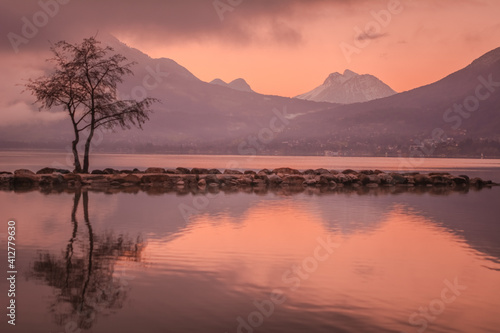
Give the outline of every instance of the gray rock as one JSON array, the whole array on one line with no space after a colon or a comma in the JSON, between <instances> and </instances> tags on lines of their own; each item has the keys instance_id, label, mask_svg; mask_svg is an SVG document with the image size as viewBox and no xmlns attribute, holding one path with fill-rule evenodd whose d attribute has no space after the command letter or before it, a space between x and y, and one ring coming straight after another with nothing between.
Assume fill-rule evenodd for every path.
<instances>
[{"instance_id":1,"label":"gray rock","mask_svg":"<svg viewBox=\"0 0 500 333\"><path fill-rule=\"evenodd\" d=\"M165 173L165 169L163 168L153 167L149 167L151 168L147 168L145 171L146 174L150 173L153 174L158 174Z\"/></svg>"}]
</instances>

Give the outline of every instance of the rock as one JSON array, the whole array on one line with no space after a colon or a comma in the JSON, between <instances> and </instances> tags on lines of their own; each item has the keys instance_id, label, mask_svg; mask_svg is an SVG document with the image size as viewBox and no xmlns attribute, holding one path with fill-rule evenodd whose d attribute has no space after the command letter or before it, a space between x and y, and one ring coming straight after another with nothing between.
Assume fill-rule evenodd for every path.
<instances>
[{"instance_id":1,"label":"rock","mask_svg":"<svg viewBox=\"0 0 500 333\"><path fill-rule=\"evenodd\" d=\"M391 173L390 175L392 178L392 184L396 185L401 184L406 184L408 183L408 179L405 177L397 173Z\"/></svg>"},{"instance_id":2,"label":"rock","mask_svg":"<svg viewBox=\"0 0 500 333\"><path fill-rule=\"evenodd\" d=\"M12 172L2 171L1 170L0 175L12 175L13 173Z\"/></svg>"},{"instance_id":3,"label":"rock","mask_svg":"<svg viewBox=\"0 0 500 333\"><path fill-rule=\"evenodd\" d=\"M450 175L449 173L445 172L431 172L433 173L429 173L429 175L430 177L435 176L446 176Z\"/></svg>"},{"instance_id":4,"label":"rock","mask_svg":"<svg viewBox=\"0 0 500 333\"><path fill-rule=\"evenodd\" d=\"M252 175L254 176L258 174L254 171L252 170L247 170L243 172L245 173L243 174L248 175Z\"/></svg>"},{"instance_id":5,"label":"rock","mask_svg":"<svg viewBox=\"0 0 500 333\"><path fill-rule=\"evenodd\" d=\"M458 177L464 178L466 180L467 184L470 184L470 180L469 176L465 175L458 175Z\"/></svg>"},{"instance_id":6,"label":"rock","mask_svg":"<svg viewBox=\"0 0 500 333\"><path fill-rule=\"evenodd\" d=\"M115 174L119 174L119 171L112 168L107 168L102 171L104 172L102 173L111 175Z\"/></svg>"},{"instance_id":7,"label":"rock","mask_svg":"<svg viewBox=\"0 0 500 333\"><path fill-rule=\"evenodd\" d=\"M17 169L19 170L15 170L14 173L15 176L28 175L35 175L35 173L30 170L26 169Z\"/></svg>"},{"instance_id":8,"label":"rock","mask_svg":"<svg viewBox=\"0 0 500 333\"><path fill-rule=\"evenodd\" d=\"M327 174L322 174L320 175L318 183L322 185L327 185L331 182L337 183L336 182L337 179L336 175L333 175L329 173Z\"/></svg>"},{"instance_id":9,"label":"rock","mask_svg":"<svg viewBox=\"0 0 500 333\"><path fill-rule=\"evenodd\" d=\"M308 169L304 171L303 174L306 175L316 175L316 174L315 170L311 169Z\"/></svg>"},{"instance_id":10,"label":"rock","mask_svg":"<svg viewBox=\"0 0 500 333\"><path fill-rule=\"evenodd\" d=\"M220 182L216 174L208 174L204 179L208 185L215 184L217 185L221 183Z\"/></svg>"},{"instance_id":11,"label":"rock","mask_svg":"<svg viewBox=\"0 0 500 333\"><path fill-rule=\"evenodd\" d=\"M272 175L266 175L264 179L263 180L268 184L271 186L277 186L283 182L283 179L280 177L274 174L270 174Z\"/></svg>"},{"instance_id":12,"label":"rock","mask_svg":"<svg viewBox=\"0 0 500 333\"><path fill-rule=\"evenodd\" d=\"M180 174L190 174L190 170L186 168L180 167L176 168L177 172L178 170Z\"/></svg>"},{"instance_id":13,"label":"rock","mask_svg":"<svg viewBox=\"0 0 500 333\"><path fill-rule=\"evenodd\" d=\"M347 169L341 172L344 174L352 174L356 175L359 173L351 169Z\"/></svg>"},{"instance_id":14,"label":"rock","mask_svg":"<svg viewBox=\"0 0 500 333\"><path fill-rule=\"evenodd\" d=\"M330 173L334 175L336 175L340 173L339 171L335 170L330 170Z\"/></svg>"},{"instance_id":15,"label":"rock","mask_svg":"<svg viewBox=\"0 0 500 333\"><path fill-rule=\"evenodd\" d=\"M392 185L393 180L392 176L389 175L385 173L381 173L376 175L380 178L380 184L385 185Z\"/></svg>"},{"instance_id":16,"label":"rock","mask_svg":"<svg viewBox=\"0 0 500 333\"><path fill-rule=\"evenodd\" d=\"M316 175L329 174L330 174L330 171L326 169L322 168L321 168L314 170Z\"/></svg>"},{"instance_id":17,"label":"rock","mask_svg":"<svg viewBox=\"0 0 500 333\"><path fill-rule=\"evenodd\" d=\"M433 175L429 174L430 176L431 182L433 186L444 186L448 184L448 178L447 178L440 174L435 173L431 174Z\"/></svg>"},{"instance_id":18,"label":"rock","mask_svg":"<svg viewBox=\"0 0 500 333\"><path fill-rule=\"evenodd\" d=\"M40 175L41 174L51 174L55 172L63 174L69 174L70 172L69 170L63 169L58 169L46 167L46 168L41 169L36 172L36 174Z\"/></svg>"},{"instance_id":19,"label":"rock","mask_svg":"<svg viewBox=\"0 0 500 333\"><path fill-rule=\"evenodd\" d=\"M147 168L145 171L146 174L160 174L165 173L165 169L164 168L154 167L149 167L151 168Z\"/></svg>"},{"instance_id":20,"label":"rock","mask_svg":"<svg viewBox=\"0 0 500 333\"><path fill-rule=\"evenodd\" d=\"M369 175L373 175L374 173L374 171L372 170L362 170L357 174Z\"/></svg>"},{"instance_id":21,"label":"rock","mask_svg":"<svg viewBox=\"0 0 500 333\"><path fill-rule=\"evenodd\" d=\"M222 174L220 170L216 169L210 169L209 171L208 169L208 174L214 174L212 175Z\"/></svg>"},{"instance_id":22,"label":"rock","mask_svg":"<svg viewBox=\"0 0 500 333\"><path fill-rule=\"evenodd\" d=\"M167 169L165 172L165 173L170 174L181 174L181 171L180 171L176 169Z\"/></svg>"},{"instance_id":23,"label":"rock","mask_svg":"<svg viewBox=\"0 0 500 333\"><path fill-rule=\"evenodd\" d=\"M238 175L242 175L243 173L241 171L229 169L226 169L224 172L224 174Z\"/></svg>"},{"instance_id":24,"label":"rock","mask_svg":"<svg viewBox=\"0 0 500 333\"><path fill-rule=\"evenodd\" d=\"M318 183L315 179L311 178L312 179L307 179L304 183L305 185L310 186L316 186Z\"/></svg>"},{"instance_id":25,"label":"rock","mask_svg":"<svg viewBox=\"0 0 500 333\"><path fill-rule=\"evenodd\" d=\"M90 173L95 175L99 175L106 174L101 170L95 169L97 170L94 170Z\"/></svg>"},{"instance_id":26,"label":"rock","mask_svg":"<svg viewBox=\"0 0 500 333\"><path fill-rule=\"evenodd\" d=\"M368 175L363 173L360 173L359 177L359 181L364 185L373 184L381 184L381 180L380 177L372 172Z\"/></svg>"},{"instance_id":27,"label":"rock","mask_svg":"<svg viewBox=\"0 0 500 333\"><path fill-rule=\"evenodd\" d=\"M192 169L191 170L191 174L199 175L202 174L208 174L208 172L209 170L205 168L194 168Z\"/></svg>"},{"instance_id":28,"label":"rock","mask_svg":"<svg viewBox=\"0 0 500 333\"><path fill-rule=\"evenodd\" d=\"M485 183L481 178L477 177L470 179L470 184L475 185L477 187L484 187L482 186L486 185L486 181Z\"/></svg>"},{"instance_id":29,"label":"rock","mask_svg":"<svg viewBox=\"0 0 500 333\"><path fill-rule=\"evenodd\" d=\"M418 174L413 177L413 178L415 185L422 186L427 186L428 184L432 184L432 180L428 175L422 174Z\"/></svg>"},{"instance_id":30,"label":"rock","mask_svg":"<svg viewBox=\"0 0 500 333\"><path fill-rule=\"evenodd\" d=\"M132 174L135 172L131 170L120 170L119 173L122 174Z\"/></svg>"},{"instance_id":31,"label":"rock","mask_svg":"<svg viewBox=\"0 0 500 333\"><path fill-rule=\"evenodd\" d=\"M207 184L206 179L202 179L198 181L198 186L201 187L205 187Z\"/></svg>"},{"instance_id":32,"label":"rock","mask_svg":"<svg viewBox=\"0 0 500 333\"><path fill-rule=\"evenodd\" d=\"M301 172L298 170L286 167L284 168L277 168L272 171L273 174L280 174L297 175L301 175Z\"/></svg>"},{"instance_id":33,"label":"rock","mask_svg":"<svg viewBox=\"0 0 500 333\"><path fill-rule=\"evenodd\" d=\"M254 180L250 177L243 177L239 179L238 180L238 184L240 185L247 186L251 186L253 181Z\"/></svg>"},{"instance_id":34,"label":"rock","mask_svg":"<svg viewBox=\"0 0 500 333\"><path fill-rule=\"evenodd\" d=\"M468 180L462 177L453 177L452 180L456 185L461 186L465 186L469 184Z\"/></svg>"},{"instance_id":35,"label":"rock","mask_svg":"<svg viewBox=\"0 0 500 333\"><path fill-rule=\"evenodd\" d=\"M184 186L185 184L185 182L181 180L177 182L176 185L177 186Z\"/></svg>"},{"instance_id":36,"label":"rock","mask_svg":"<svg viewBox=\"0 0 500 333\"><path fill-rule=\"evenodd\" d=\"M268 169L264 169L260 170L257 174L259 175L261 174L266 175L270 175L272 172Z\"/></svg>"},{"instance_id":37,"label":"rock","mask_svg":"<svg viewBox=\"0 0 500 333\"><path fill-rule=\"evenodd\" d=\"M286 184L293 185L291 186L303 185L305 181L305 179L303 176L299 175L291 175L283 178L283 183Z\"/></svg>"},{"instance_id":38,"label":"rock","mask_svg":"<svg viewBox=\"0 0 500 333\"><path fill-rule=\"evenodd\" d=\"M142 174L143 172L136 168L135 167L132 171L133 174Z\"/></svg>"},{"instance_id":39,"label":"rock","mask_svg":"<svg viewBox=\"0 0 500 333\"><path fill-rule=\"evenodd\" d=\"M141 182L141 178L138 176L134 174L130 174L124 177L123 176L123 181L127 183L138 184Z\"/></svg>"},{"instance_id":40,"label":"rock","mask_svg":"<svg viewBox=\"0 0 500 333\"><path fill-rule=\"evenodd\" d=\"M170 176L166 174L145 174L141 179L141 183L150 184L155 184L153 183L159 184L157 183L171 182L171 176Z\"/></svg>"}]
</instances>

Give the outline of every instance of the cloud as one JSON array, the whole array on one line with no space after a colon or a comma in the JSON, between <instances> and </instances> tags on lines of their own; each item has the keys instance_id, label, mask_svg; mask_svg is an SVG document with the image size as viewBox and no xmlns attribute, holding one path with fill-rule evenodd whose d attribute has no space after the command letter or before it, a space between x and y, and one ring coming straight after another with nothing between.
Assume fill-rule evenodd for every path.
<instances>
[{"instance_id":1,"label":"cloud","mask_svg":"<svg viewBox=\"0 0 500 333\"><path fill-rule=\"evenodd\" d=\"M53 122L62 120L67 116L65 112L59 112L39 111L31 105L29 105L24 102L18 102L1 108L0 116L1 122L1 127L7 127L19 125L38 124L42 125Z\"/></svg>"},{"instance_id":2,"label":"cloud","mask_svg":"<svg viewBox=\"0 0 500 333\"><path fill-rule=\"evenodd\" d=\"M265 40L271 38L274 42L298 43L302 41L300 27L296 22L312 20L322 12L317 10L320 6L347 6L367 0L242 0L239 5L237 1L219 0L228 8L223 13L222 22L212 0L155 0L137 1L109 0L105 1L93 0L56 0L22 1L13 2L5 0L0 0L0 19L4 36L0 39L0 50L28 49L47 48L48 40L55 41L62 39L79 39L85 36L94 35L99 31L126 34L139 39L167 43L176 43L188 40L200 40L218 38L230 43L249 43L258 41L255 31L263 26L268 27Z\"/></svg>"}]
</instances>

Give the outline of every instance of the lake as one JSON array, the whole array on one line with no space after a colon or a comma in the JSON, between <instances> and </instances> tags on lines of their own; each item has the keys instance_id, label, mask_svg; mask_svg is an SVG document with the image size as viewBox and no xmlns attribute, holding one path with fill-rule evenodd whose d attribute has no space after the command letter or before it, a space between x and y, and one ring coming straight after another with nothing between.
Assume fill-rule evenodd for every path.
<instances>
[{"instance_id":1,"label":"lake","mask_svg":"<svg viewBox=\"0 0 500 333\"><path fill-rule=\"evenodd\" d=\"M7 221L16 222L16 327L8 325L6 314L0 325L2 332L246 332L498 332L500 300L500 187L438 194L430 192L390 192L373 189L365 192L331 193L305 192L296 194L243 192L210 194L150 193L145 192L108 194L97 192L46 194L35 191L19 193L0 191L0 211L3 222L0 231L1 248L6 249ZM414 161L386 158L195 156L97 154L93 159L94 168L198 167L213 168L257 169L287 166L292 168L363 169L435 171L448 171L500 181L500 160L431 159ZM50 152L0 152L0 171L27 168L35 171L46 166L65 166L66 154ZM10 285L4 277L0 282L2 304L8 306L7 295ZM1 270L8 271L4 255Z\"/></svg>"}]
</instances>

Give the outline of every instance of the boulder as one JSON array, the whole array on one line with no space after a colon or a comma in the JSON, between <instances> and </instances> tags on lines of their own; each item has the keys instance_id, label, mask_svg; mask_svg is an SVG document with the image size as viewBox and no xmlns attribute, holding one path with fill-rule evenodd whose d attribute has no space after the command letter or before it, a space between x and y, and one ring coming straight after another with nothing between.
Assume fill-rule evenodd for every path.
<instances>
[{"instance_id":1,"label":"boulder","mask_svg":"<svg viewBox=\"0 0 500 333\"><path fill-rule=\"evenodd\" d=\"M283 179L283 183L286 184L293 185L291 186L303 185L305 181L305 179L303 176L299 175L292 175L288 176L285 176Z\"/></svg>"},{"instance_id":2,"label":"boulder","mask_svg":"<svg viewBox=\"0 0 500 333\"><path fill-rule=\"evenodd\" d=\"M176 168L177 172L178 170L180 174L190 174L190 170L186 168L180 167Z\"/></svg>"},{"instance_id":3,"label":"boulder","mask_svg":"<svg viewBox=\"0 0 500 333\"><path fill-rule=\"evenodd\" d=\"M194 168L192 169L191 170L191 174L199 175L202 174L208 174L208 172L209 170L205 168Z\"/></svg>"},{"instance_id":4,"label":"boulder","mask_svg":"<svg viewBox=\"0 0 500 333\"><path fill-rule=\"evenodd\" d=\"M397 173L391 173L390 175L392 178L392 184L396 185L401 184L406 184L408 183L408 179L402 175Z\"/></svg>"},{"instance_id":5,"label":"boulder","mask_svg":"<svg viewBox=\"0 0 500 333\"><path fill-rule=\"evenodd\" d=\"M301 175L301 172L298 170L286 167L282 168L277 168L272 171L273 174L280 174L297 175Z\"/></svg>"},{"instance_id":6,"label":"boulder","mask_svg":"<svg viewBox=\"0 0 500 333\"><path fill-rule=\"evenodd\" d=\"M320 168L313 171L316 173L314 174L319 175L326 174L330 174L330 171L326 169L322 168Z\"/></svg>"},{"instance_id":7,"label":"boulder","mask_svg":"<svg viewBox=\"0 0 500 333\"><path fill-rule=\"evenodd\" d=\"M308 169L304 171L303 174L306 175L316 175L316 174L315 170L311 169Z\"/></svg>"},{"instance_id":8,"label":"boulder","mask_svg":"<svg viewBox=\"0 0 500 333\"><path fill-rule=\"evenodd\" d=\"M165 169L164 168L154 167L150 167L145 170L146 175L147 174L160 174L165 173Z\"/></svg>"},{"instance_id":9,"label":"boulder","mask_svg":"<svg viewBox=\"0 0 500 333\"><path fill-rule=\"evenodd\" d=\"M224 172L224 174L238 175L242 175L243 173L241 171L229 169L226 169Z\"/></svg>"},{"instance_id":10,"label":"boulder","mask_svg":"<svg viewBox=\"0 0 500 333\"><path fill-rule=\"evenodd\" d=\"M130 174L124 177L123 176L123 181L127 183L138 184L141 182L141 178L138 176L134 174Z\"/></svg>"},{"instance_id":11,"label":"boulder","mask_svg":"<svg viewBox=\"0 0 500 333\"><path fill-rule=\"evenodd\" d=\"M273 174L269 175L266 175L264 179L266 183L270 185L271 186L277 186L283 182L283 179L277 175Z\"/></svg>"},{"instance_id":12,"label":"boulder","mask_svg":"<svg viewBox=\"0 0 500 333\"><path fill-rule=\"evenodd\" d=\"M94 170L90 173L96 175L100 175L105 174L102 170L97 169L95 170Z\"/></svg>"},{"instance_id":13,"label":"boulder","mask_svg":"<svg viewBox=\"0 0 500 333\"><path fill-rule=\"evenodd\" d=\"M359 173L351 169L347 169L341 172L344 174L352 174L356 175Z\"/></svg>"},{"instance_id":14,"label":"boulder","mask_svg":"<svg viewBox=\"0 0 500 333\"><path fill-rule=\"evenodd\" d=\"M422 174L418 174L413 177L413 178L415 185L420 186L427 186L428 184L432 184L432 180L431 179L428 175Z\"/></svg>"},{"instance_id":15,"label":"boulder","mask_svg":"<svg viewBox=\"0 0 500 333\"><path fill-rule=\"evenodd\" d=\"M221 174L221 171L217 169L209 169L208 172L208 174L212 174L214 175Z\"/></svg>"},{"instance_id":16,"label":"boulder","mask_svg":"<svg viewBox=\"0 0 500 333\"><path fill-rule=\"evenodd\" d=\"M322 185L327 185L331 183L329 182L333 182L335 183L338 178L337 179L336 175L333 175L329 173L327 174L322 174L319 176L319 180L318 183Z\"/></svg>"},{"instance_id":17,"label":"boulder","mask_svg":"<svg viewBox=\"0 0 500 333\"><path fill-rule=\"evenodd\" d=\"M172 181L171 176L170 176L166 174L145 174L141 179L141 183L148 184L161 183L170 182Z\"/></svg>"},{"instance_id":18,"label":"boulder","mask_svg":"<svg viewBox=\"0 0 500 333\"><path fill-rule=\"evenodd\" d=\"M259 175L261 174L266 175L270 175L272 172L268 169L264 169L260 170L257 174Z\"/></svg>"},{"instance_id":19,"label":"boulder","mask_svg":"<svg viewBox=\"0 0 500 333\"><path fill-rule=\"evenodd\" d=\"M119 171L112 168L107 168L103 170L103 173L106 174L111 175L115 174L119 174Z\"/></svg>"},{"instance_id":20,"label":"boulder","mask_svg":"<svg viewBox=\"0 0 500 333\"><path fill-rule=\"evenodd\" d=\"M45 167L47 168L43 168L37 171L36 174L51 174L55 172L63 174L68 174L71 172L68 170L64 169L60 169Z\"/></svg>"},{"instance_id":21,"label":"boulder","mask_svg":"<svg viewBox=\"0 0 500 333\"><path fill-rule=\"evenodd\" d=\"M248 170L244 171L245 176L246 175L250 175L254 176L258 174L254 171L252 170Z\"/></svg>"},{"instance_id":22,"label":"boulder","mask_svg":"<svg viewBox=\"0 0 500 333\"><path fill-rule=\"evenodd\" d=\"M15 170L14 173L15 176L28 175L35 175L35 173L30 170L26 169L17 169L19 170Z\"/></svg>"},{"instance_id":23,"label":"boulder","mask_svg":"<svg viewBox=\"0 0 500 333\"><path fill-rule=\"evenodd\" d=\"M206 179L201 179L199 180L197 185L200 187L205 187L207 184Z\"/></svg>"}]
</instances>

